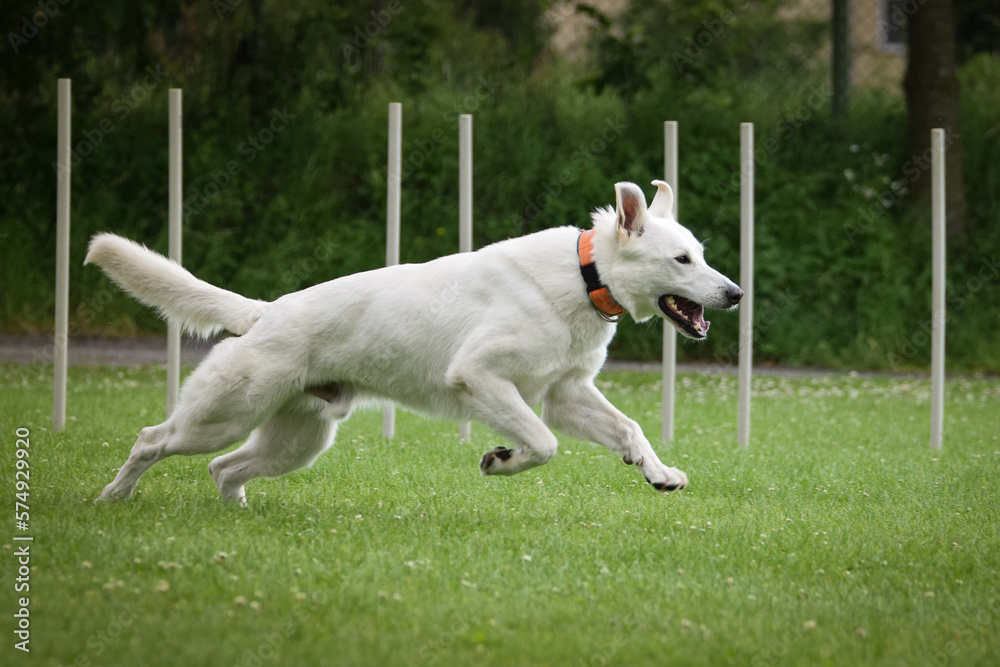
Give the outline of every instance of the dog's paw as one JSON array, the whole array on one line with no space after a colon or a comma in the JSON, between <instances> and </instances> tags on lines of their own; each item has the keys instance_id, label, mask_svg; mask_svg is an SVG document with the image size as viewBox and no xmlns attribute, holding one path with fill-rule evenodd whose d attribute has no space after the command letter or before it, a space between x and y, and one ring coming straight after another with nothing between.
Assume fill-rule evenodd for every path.
<instances>
[{"instance_id":1,"label":"dog's paw","mask_svg":"<svg viewBox=\"0 0 1000 667\"><path fill-rule=\"evenodd\" d=\"M503 470L504 462L508 461L514 455L514 450L502 446L498 446L482 455L479 465L480 470L483 475L504 474L508 474L507 471Z\"/></svg>"},{"instance_id":2,"label":"dog's paw","mask_svg":"<svg viewBox=\"0 0 1000 667\"><path fill-rule=\"evenodd\" d=\"M123 501L128 499L132 494L133 489L131 488L123 489L118 487L112 482L105 487L99 497L94 502L95 505L99 503L113 501Z\"/></svg>"},{"instance_id":3,"label":"dog's paw","mask_svg":"<svg viewBox=\"0 0 1000 667\"><path fill-rule=\"evenodd\" d=\"M642 467L643 472L646 479L653 487L659 491L672 491L684 488L688 485L688 480L686 474L680 470L675 468L660 465L654 469L650 466L646 466Z\"/></svg>"}]
</instances>

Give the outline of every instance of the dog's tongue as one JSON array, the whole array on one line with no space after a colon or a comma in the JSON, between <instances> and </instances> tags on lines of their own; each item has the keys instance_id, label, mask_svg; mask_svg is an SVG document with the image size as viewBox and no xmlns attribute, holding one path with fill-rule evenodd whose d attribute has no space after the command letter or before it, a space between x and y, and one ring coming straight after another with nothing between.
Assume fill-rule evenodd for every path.
<instances>
[{"instance_id":1,"label":"dog's tongue","mask_svg":"<svg viewBox=\"0 0 1000 667\"><path fill-rule=\"evenodd\" d=\"M700 305L690 300L683 297L673 296L674 302L683 315L688 318L694 327L702 333L707 332L710 326L710 322L704 319L704 308Z\"/></svg>"},{"instance_id":2,"label":"dog's tongue","mask_svg":"<svg viewBox=\"0 0 1000 667\"><path fill-rule=\"evenodd\" d=\"M703 333L707 333L710 326L710 321L705 320L703 316L704 312L703 307L699 306L691 315L691 321L697 329Z\"/></svg>"}]
</instances>

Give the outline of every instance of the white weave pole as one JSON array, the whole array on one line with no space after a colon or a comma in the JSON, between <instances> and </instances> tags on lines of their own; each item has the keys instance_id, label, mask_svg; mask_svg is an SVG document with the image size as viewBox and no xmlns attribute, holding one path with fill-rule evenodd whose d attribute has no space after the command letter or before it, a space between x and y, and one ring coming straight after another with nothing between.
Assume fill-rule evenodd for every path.
<instances>
[{"instance_id":1,"label":"white weave pole","mask_svg":"<svg viewBox=\"0 0 1000 667\"><path fill-rule=\"evenodd\" d=\"M70 224L71 146L71 79L61 77L58 81L57 166L56 270L55 302L53 427L55 432L60 432L64 429L66 416L67 371L68 363L68 327Z\"/></svg>"},{"instance_id":2,"label":"white weave pole","mask_svg":"<svg viewBox=\"0 0 1000 667\"><path fill-rule=\"evenodd\" d=\"M931 425L930 444L932 449L942 449L944 404L945 354L945 247L946 243L945 222L945 146L943 129L931 129L932 164L932 287L931 410Z\"/></svg>"},{"instance_id":3,"label":"white weave pole","mask_svg":"<svg viewBox=\"0 0 1000 667\"><path fill-rule=\"evenodd\" d=\"M402 107L401 103L389 103L388 139L387 202L387 228L386 267L399 264L400 246L400 215ZM387 405L383 410L382 432L384 437L393 439L395 430L395 408Z\"/></svg>"},{"instance_id":4,"label":"white weave pole","mask_svg":"<svg viewBox=\"0 0 1000 667\"><path fill-rule=\"evenodd\" d=\"M753 265L754 221L754 127L752 123L741 123L740 134L741 154L740 158L741 180L740 200L741 216L740 273L740 286L744 294L740 303L739 342L738 408L738 445L742 448L749 447L750 431L750 410L753 336L753 287L754 269Z\"/></svg>"},{"instance_id":5,"label":"white weave pole","mask_svg":"<svg viewBox=\"0 0 1000 667\"><path fill-rule=\"evenodd\" d=\"M662 358L662 396L661 400L662 422L661 437L664 442L672 442L674 435L675 381L676 373L676 329L665 319L663 333ZM678 213L678 168L677 121L665 121L664 126L664 176L673 191L672 213L676 220Z\"/></svg>"},{"instance_id":6,"label":"white weave pole","mask_svg":"<svg viewBox=\"0 0 1000 667\"><path fill-rule=\"evenodd\" d=\"M459 252L471 252L473 247L473 187L473 144L472 139L473 119L471 114L461 114L459 120ZM467 420L459 423L459 441L466 442L471 439L471 424Z\"/></svg>"},{"instance_id":7,"label":"white weave pole","mask_svg":"<svg viewBox=\"0 0 1000 667\"><path fill-rule=\"evenodd\" d=\"M168 115L169 137L168 232L169 230L168 251L169 259L182 264L182 102L182 89L170 89ZM181 332L179 324L169 320L167 339L167 385L166 412L168 416L175 410L178 401L180 382Z\"/></svg>"}]
</instances>

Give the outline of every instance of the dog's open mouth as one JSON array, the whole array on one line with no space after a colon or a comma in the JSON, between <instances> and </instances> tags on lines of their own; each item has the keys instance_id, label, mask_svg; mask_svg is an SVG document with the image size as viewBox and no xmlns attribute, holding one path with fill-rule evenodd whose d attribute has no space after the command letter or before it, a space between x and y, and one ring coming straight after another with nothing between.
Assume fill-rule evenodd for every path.
<instances>
[{"instance_id":1,"label":"dog's open mouth","mask_svg":"<svg viewBox=\"0 0 1000 667\"><path fill-rule=\"evenodd\" d=\"M657 302L661 310L675 325L682 334L694 339L705 339L711 323L704 319L704 310L703 306L683 297L672 295L662 295Z\"/></svg>"}]
</instances>

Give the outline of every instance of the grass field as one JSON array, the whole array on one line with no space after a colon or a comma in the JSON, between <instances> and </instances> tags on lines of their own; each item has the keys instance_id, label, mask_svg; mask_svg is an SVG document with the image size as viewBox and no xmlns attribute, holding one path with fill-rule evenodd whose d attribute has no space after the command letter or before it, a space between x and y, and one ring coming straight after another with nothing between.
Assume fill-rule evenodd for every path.
<instances>
[{"instance_id":1,"label":"grass field","mask_svg":"<svg viewBox=\"0 0 1000 667\"><path fill-rule=\"evenodd\" d=\"M308 471L248 485L249 509L223 505L207 472L208 457L170 459L149 470L129 503L91 504L122 462L140 428L163 417L163 372L155 369L71 369L68 426L61 435L51 433L50 371L0 365L3 501L6 512L0 604L3 665L727 665L991 665L1000 663L1000 382L980 379L951 379L947 388L945 451L928 450L929 383L921 379L756 377L751 449L735 449L736 380L732 376L680 375L676 444L659 448L665 461L688 472L690 488L660 496L606 449L566 438L552 464L512 478L483 478L477 472L478 457L501 439L475 424L472 445L457 442L455 424L400 414L393 443L380 438L380 414L359 412L342 427L337 445ZM612 400L652 435L659 434L659 383L655 373L614 372L602 375L601 386ZM30 429L30 529L20 533L13 522L16 429ZM30 656L12 648L18 597L30 594ZM31 535L30 593L15 593L17 535Z\"/></svg>"}]
</instances>

